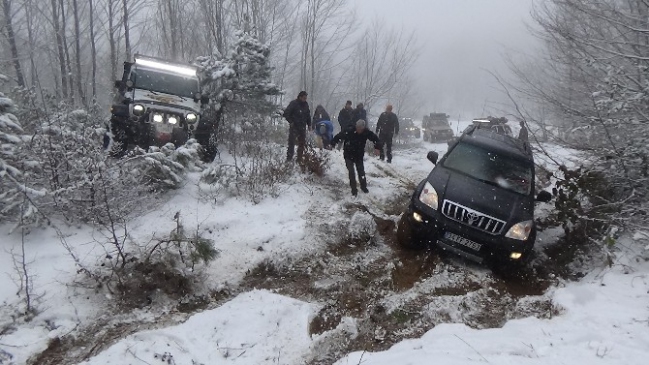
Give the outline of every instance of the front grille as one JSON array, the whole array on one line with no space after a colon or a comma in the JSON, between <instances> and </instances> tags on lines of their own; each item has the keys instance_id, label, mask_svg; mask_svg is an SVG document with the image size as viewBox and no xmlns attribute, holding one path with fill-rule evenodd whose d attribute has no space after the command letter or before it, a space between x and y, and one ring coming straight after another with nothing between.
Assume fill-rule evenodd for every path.
<instances>
[{"instance_id":1,"label":"front grille","mask_svg":"<svg viewBox=\"0 0 649 365\"><path fill-rule=\"evenodd\" d=\"M493 235L497 235L501 234L506 222L487 215L463 206L457 203L445 200L442 209L442 213L447 217L461 223L488 233Z\"/></svg>"}]
</instances>

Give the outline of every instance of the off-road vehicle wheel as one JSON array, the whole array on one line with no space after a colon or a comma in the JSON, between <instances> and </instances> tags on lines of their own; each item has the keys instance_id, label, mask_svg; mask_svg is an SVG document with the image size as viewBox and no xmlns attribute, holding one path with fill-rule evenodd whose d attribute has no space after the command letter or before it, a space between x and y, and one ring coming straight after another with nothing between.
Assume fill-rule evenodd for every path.
<instances>
[{"instance_id":1,"label":"off-road vehicle wheel","mask_svg":"<svg viewBox=\"0 0 649 365\"><path fill-rule=\"evenodd\" d=\"M119 157L123 156L126 152L128 148L130 141L129 137L128 132L125 127L124 123L115 117L112 117L110 123L110 131L112 135L112 147L110 153L114 156Z\"/></svg>"},{"instance_id":2,"label":"off-road vehicle wheel","mask_svg":"<svg viewBox=\"0 0 649 365\"><path fill-rule=\"evenodd\" d=\"M413 231L412 224L407 216L407 211L402 216L398 224L396 237L398 243L400 247L411 250L417 250L425 248L425 244L421 238L416 236Z\"/></svg>"}]
</instances>

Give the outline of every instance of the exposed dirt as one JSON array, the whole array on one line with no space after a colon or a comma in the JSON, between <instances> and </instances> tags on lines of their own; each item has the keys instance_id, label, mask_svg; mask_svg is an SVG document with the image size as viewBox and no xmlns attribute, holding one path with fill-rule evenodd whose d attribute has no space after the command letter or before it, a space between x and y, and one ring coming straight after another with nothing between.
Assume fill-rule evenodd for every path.
<instances>
[{"instance_id":1,"label":"exposed dirt","mask_svg":"<svg viewBox=\"0 0 649 365\"><path fill-rule=\"evenodd\" d=\"M319 254L290 264L279 266L268 262L249 273L242 284L242 289L263 288L303 300L322 304L322 308L309 325L309 332L318 344L310 360L310 364L330 364L350 351L376 351L383 350L404 339L419 337L439 323L458 322L477 328L501 327L508 319L532 316L550 318L560 312L544 293L555 280L551 270L539 270L545 263L540 261L516 275L494 274L488 268L431 250L410 251L400 248L396 242L396 224L408 198L396 197L381 207L367 207L360 203L348 204L344 209L349 227L335 235L342 238L328 245L326 250ZM358 235L354 223L359 214L372 218L375 223L371 230Z\"/></svg>"},{"instance_id":2,"label":"exposed dirt","mask_svg":"<svg viewBox=\"0 0 649 365\"><path fill-rule=\"evenodd\" d=\"M238 288L202 296L186 296L191 284L152 268L142 267L136 284L128 287L135 295L135 302L123 303L128 308L148 306L151 295L148 284L150 280L163 280L166 296L177 300L176 310L153 321L117 323L108 316L98 319L95 324L64 337L52 339L46 351L30 360L29 364L51 364L76 363L87 359L122 338L137 331L178 323L192 313L217 307L237 294L253 289L266 289L306 301L320 304L321 308L309 325L309 332L315 342L308 364L330 364L352 351L381 351L404 339L419 337L440 323L463 323L474 328L492 328L502 326L507 320L531 316L551 318L561 312L544 293L559 278L572 279L577 276L568 267L582 252L586 244L576 235L570 235L560 242L545 247L529 267L513 275L507 272L494 272L483 266L432 250L417 251L403 250L396 242L396 223L404 210L415 184L383 166L377 165L383 177L387 175L400 182L401 187L392 200L369 206L358 202L343 206L340 216L333 217L319 206L308 212L313 238L326 243L326 248L315 255L287 263L264 262L249 272ZM319 180L320 186L337 201L347 195L348 189L342 182L325 178Z\"/></svg>"}]
</instances>

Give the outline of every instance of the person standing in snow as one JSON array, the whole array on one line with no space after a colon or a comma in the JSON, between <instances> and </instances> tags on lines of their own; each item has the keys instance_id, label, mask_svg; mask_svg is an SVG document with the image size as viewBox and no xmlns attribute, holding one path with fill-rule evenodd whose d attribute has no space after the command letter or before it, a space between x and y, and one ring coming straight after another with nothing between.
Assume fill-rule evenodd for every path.
<instances>
[{"instance_id":1,"label":"person standing in snow","mask_svg":"<svg viewBox=\"0 0 649 365\"><path fill-rule=\"evenodd\" d=\"M362 120L367 122L367 113L364 107L363 103L359 103L356 108L352 112L352 117L350 122L351 126L355 126L358 121Z\"/></svg>"},{"instance_id":2,"label":"person standing in snow","mask_svg":"<svg viewBox=\"0 0 649 365\"><path fill-rule=\"evenodd\" d=\"M520 126L521 128L519 132L518 139L525 142L529 142L529 134L524 121L520 121Z\"/></svg>"},{"instance_id":3,"label":"person standing in snow","mask_svg":"<svg viewBox=\"0 0 649 365\"><path fill-rule=\"evenodd\" d=\"M393 108L392 105L388 104L385 111L380 116L377 123L376 132L380 139L384 147L381 149L380 158L383 162L387 153L387 162L391 164L392 158L392 142L394 136L398 135L399 131L399 123L397 115L392 112ZM385 154L383 153L385 148Z\"/></svg>"},{"instance_id":4,"label":"person standing in snow","mask_svg":"<svg viewBox=\"0 0 649 365\"><path fill-rule=\"evenodd\" d=\"M287 162L292 161L295 151L295 144L297 139L298 148L297 149L297 157L298 163L301 163L305 148L306 142L306 129L311 126L311 115L307 99L308 94L304 91L301 91L298 95L297 99L291 101L285 110L283 116L288 121L290 126L288 139Z\"/></svg>"},{"instance_id":5,"label":"person standing in snow","mask_svg":"<svg viewBox=\"0 0 649 365\"><path fill-rule=\"evenodd\" d=\"M328 114L322 105L317 105L313 118L313 125L314 133L321 139L322 143L321 147L328 149L330 148L330 145L333 138L333 125Z\"/></svg>"},{"instance_id":6,"label":"person standing in snow","mask_svg":"<svg viewBox=\"0 0 649 365\"><path fill-rule=\"evenodd\" d=\"M357 190L356 171L358 174L358 179L360 183L360 189L365 193L369 193L367 186L363 159L365 151L365 146L368 139L374 142L375 154L378 155L382 146L381 142L377 136L373 132L366 128L366 121L361 119L356 122L355 129L349 129L342 131L333 138L332 145L334 148L340 141L344 142L344 149L343 154L348 171L351 190L353 196L357 196Z\"/></svg>"},{"instance_id":7,"label":"person standing in snow","mask_svg":"<svg viewBox=\"0 0 649 365\"><path fill-rule=\"evenodd\" d=\"M343 131L352 127L353 126L352 121L352 111L353 113L352 105L352 101L348 100L345 105L343 109L341 109L338 115L338 122L340 126L342 132Z\"/></svg>"},{"instance_id":8,"label":"person standing in snow","mask_svg":"<svg viewBox=\"0 0 649 365\"><path fill-rule=\"evenodd\" d=\"M330 121L331 119L329 115L326 111L322 105L318 105L316 108L312 119L314 128L317 123L325 120L329 120Z\"/></svg>"}]
</instances>

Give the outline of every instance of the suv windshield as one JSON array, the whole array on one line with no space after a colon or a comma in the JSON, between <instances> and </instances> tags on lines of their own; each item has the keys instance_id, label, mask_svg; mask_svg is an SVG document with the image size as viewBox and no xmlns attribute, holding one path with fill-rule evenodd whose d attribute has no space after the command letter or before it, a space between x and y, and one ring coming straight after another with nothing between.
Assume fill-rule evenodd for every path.
<instances>
[{"instance_id":1,"label":"suv windshield","mask_svg":"<svg viewBox=\"0 0 649 365\"><path fill-rule=\"evenodd\" d=\"M531 185L533 173L532 164L523 160L514 158L471 144L463 142L456 145L448 155L443 163L444 167L451 169L476 179L520 194L527 195L531 194Z\"/></svg>"},{"instance_id":2,"label":"suv windshield","mask_svg":"<svg viewBox=\"0 0 649 365\"><path fill-rule=\"evenodd\" d=\"M141 68L137 68L132 71L131 76L135 88L143 89L147 90L190 98L193 98L194 94L198 92L199 88L198 81L196 78L188 77L155 71Z\"/></svg>"}]
</instances>

